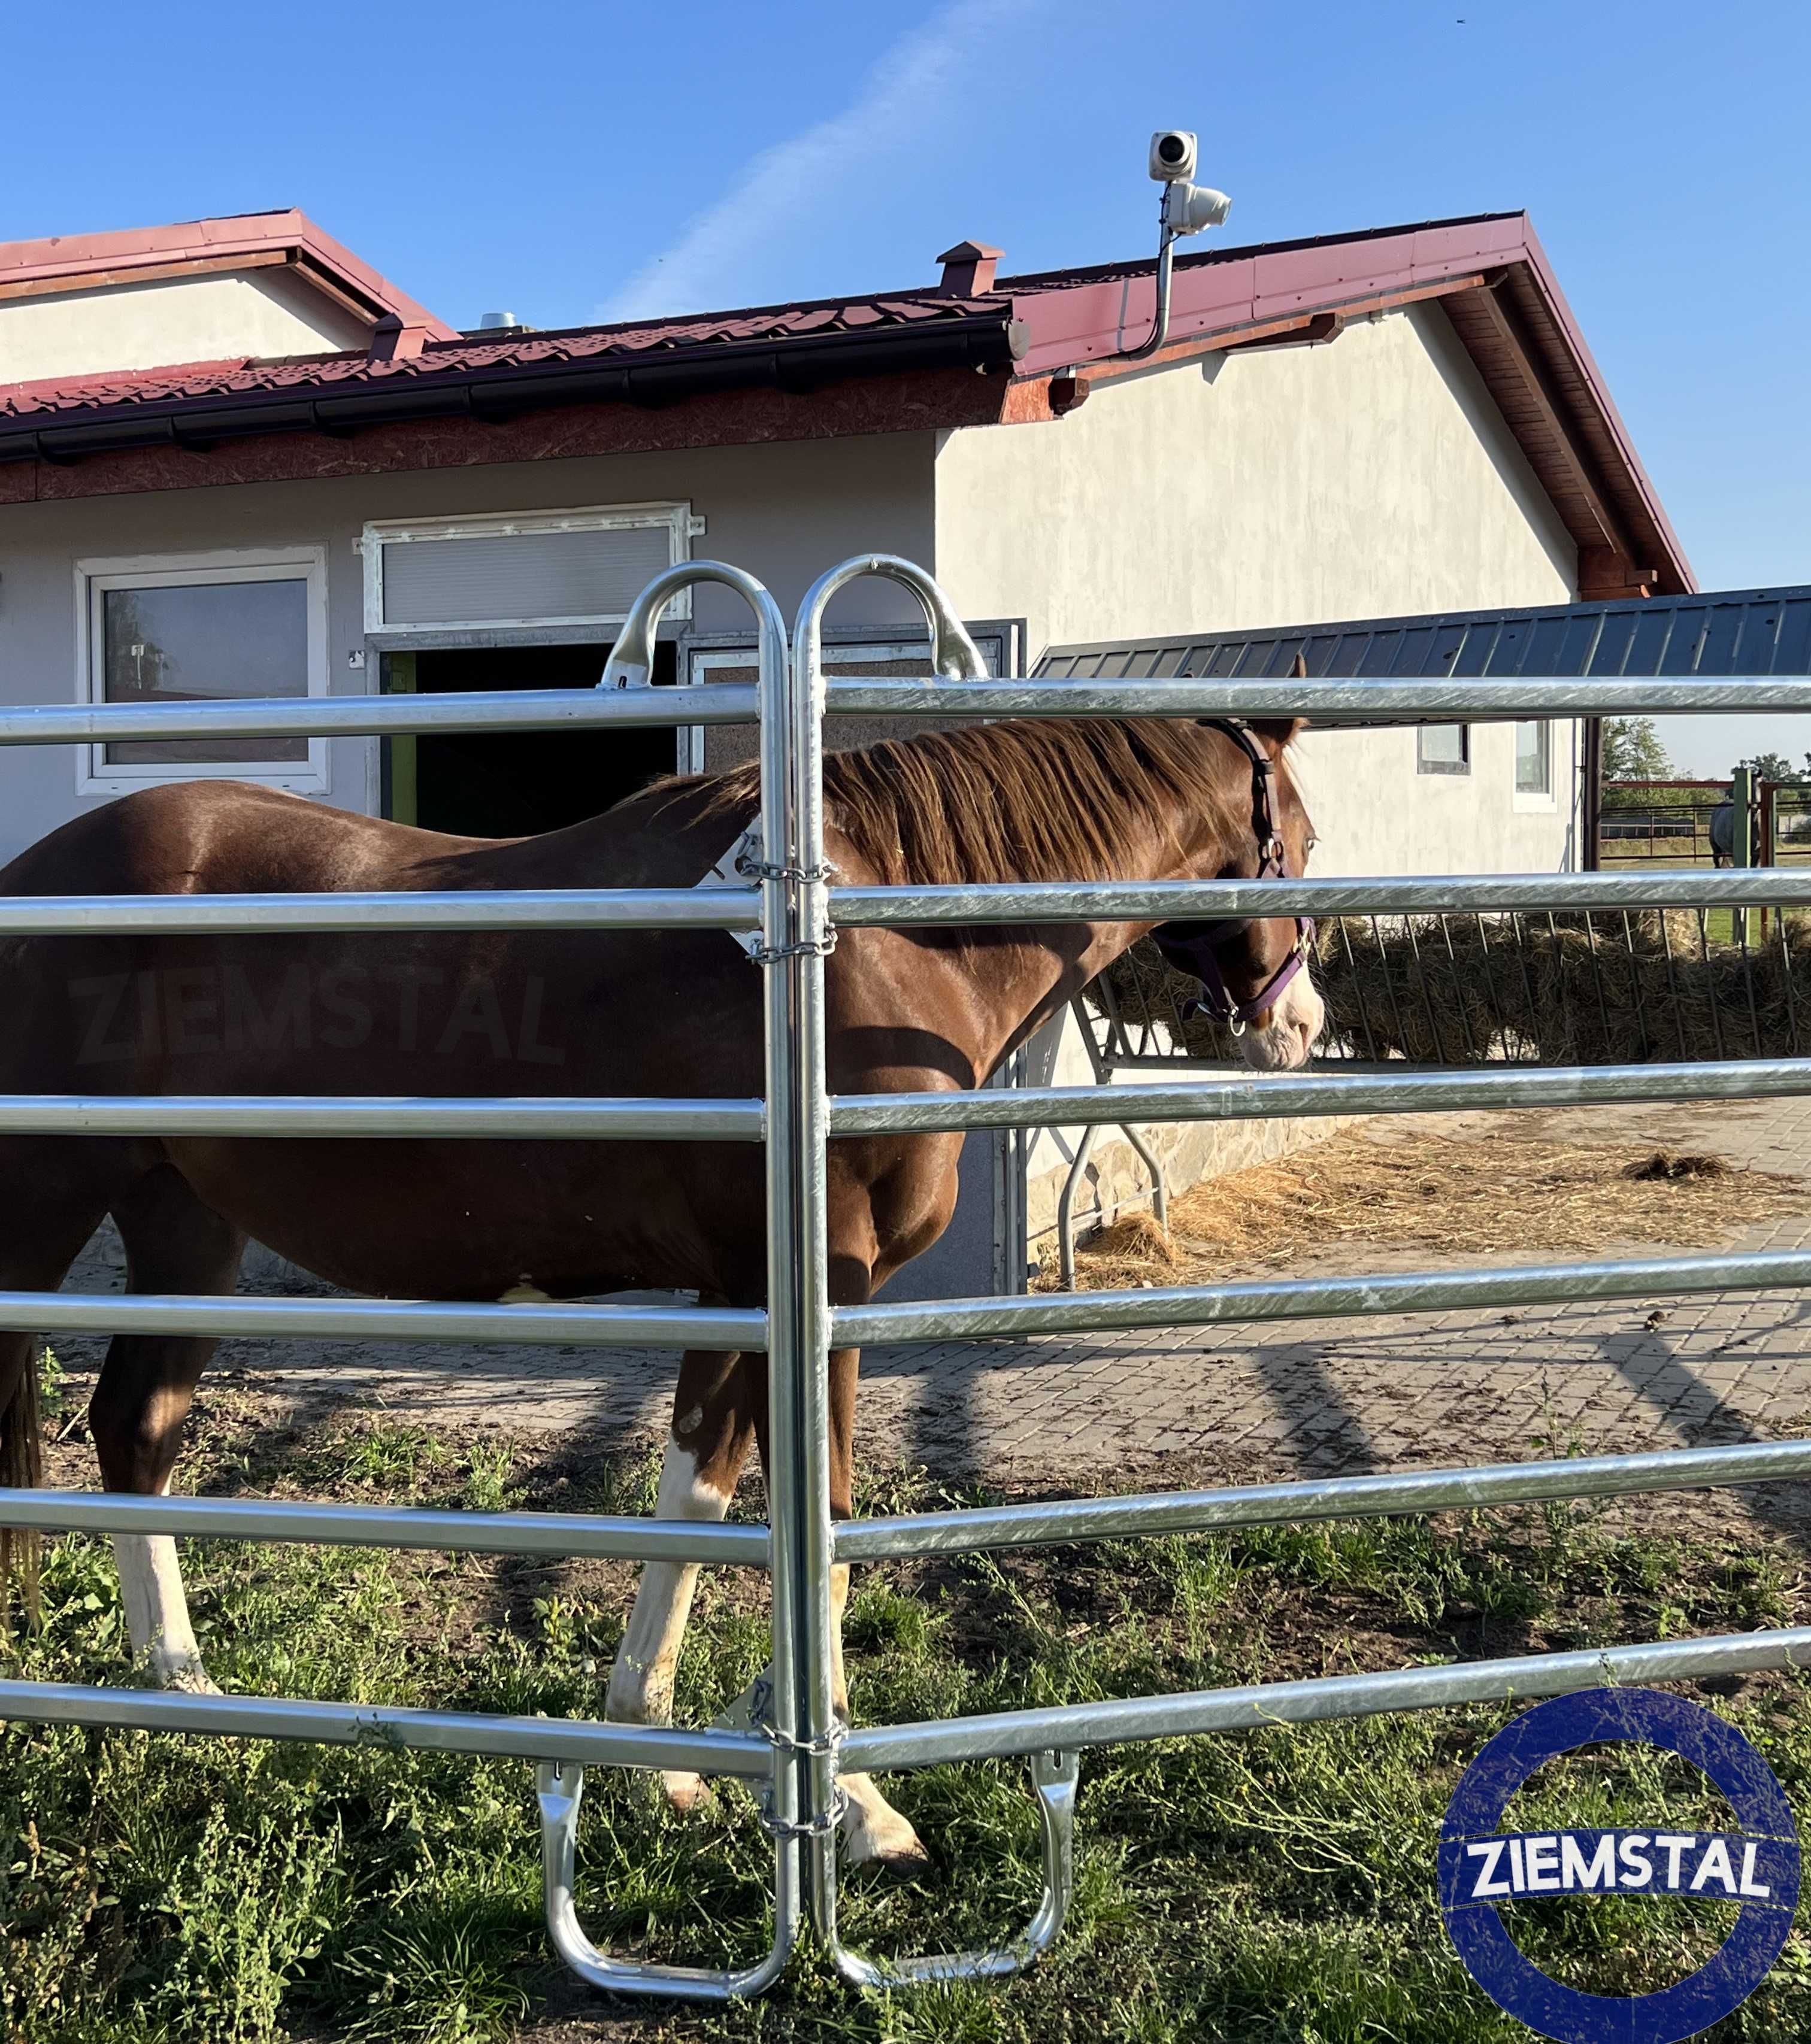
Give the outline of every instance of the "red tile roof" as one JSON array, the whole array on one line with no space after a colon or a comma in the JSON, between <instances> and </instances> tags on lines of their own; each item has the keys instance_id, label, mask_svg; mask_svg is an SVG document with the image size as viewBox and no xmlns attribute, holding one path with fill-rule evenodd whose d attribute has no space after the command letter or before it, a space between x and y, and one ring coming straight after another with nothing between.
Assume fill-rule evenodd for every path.
<instances>
[{"instance_id":1,"label":"red tile roof","mask_svg":"<svg viewBox=\"0 0 1811 2044\"><path fill-rule=\"evenodd\" d=\"M67 417L121 405L333 389L352 384L381 384L386 378L544 367L562 363L629 359L725 344L789 341L832 334L848 335L979 317L997 325L1002 309L998 298L959 299L922 294L709 314L689 319L511 334L493 341L456 337L430 340L419 355L397 361L374 361L363 352L338 352L271 360L245 358L110 375L0 386L0 418Z\"/></svg>"}]
</instances>

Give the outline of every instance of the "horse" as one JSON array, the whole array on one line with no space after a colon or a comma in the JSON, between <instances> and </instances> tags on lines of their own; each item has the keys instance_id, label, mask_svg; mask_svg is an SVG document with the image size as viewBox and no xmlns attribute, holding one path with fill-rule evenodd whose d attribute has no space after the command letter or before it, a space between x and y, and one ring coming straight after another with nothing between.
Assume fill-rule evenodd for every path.
<instances>
[{"instance_id":1,"label":"horse","mask_svg":"<svg viewBox=\"0 0 1811 2044\"><path fill-rule=\"evenodd\" d=\"M34 935L0 942L0 1091L24 1093L750 1096L762 1090L760 971L723 932L422 932L411 934ZM764 1188L759 1148L725 1143L22 1135L0 1136L0 1289L54 1290L105 1216L123 1239L129 1293L231 1293L248 1238L351 1291L447 1301L589 1297L635 1286L694 1290L705 1304L765 1304ZM852 885L1244 877L1305 870L1311 832L1286 757L1295 724L1134 719L1063 723L1013 719L832 752L824 764L829 855ZM759 784L749 770L659 781L586 822L508 841L450 837L226 780L169 784L136 793L61 826L0 872L0 895L693 887L712 871L753 816ZM829 1079L837 1093L973 1088L1151 924L1119 921L1006 928L846 929L826 962ZM955 1206L959 1132L836 1139L828 1158L831 1297L860 1304L941 1235ZM217 1343L188 1336L120 1334L110 1343L87 1415L104 1485L113 1492L167 1493L193 1393ZM682 1358L658 1492L661 1517L720 1520L767 1420L766 1356L689 1351ZM1212 969L1248 1064L1274 1070L1302 1065L1323 1025L1302 921L1280 917L1167 931ZM129 1636L140 1677L167 1687L211 1690L187 1611L173 1539L122 1534L114 1540ZM610 1719L665 1724L698 1568L647 1563L606 1692ZM32 1336L0 1333L0 1485L31 1485L42 1470ZM844 1855L905 1867L924 1857L916 1832L865 1777L844 1777ZM830 1489L836 1515L852 1512L857 1352L830 1358ZM666 1775L666 1796L683 1809L708 1792L695 1776ZM834 1693L846 1716L848 1692L836 1639ZM832 1584L837 1637L848 1583L842 1566Z\"/></svg>"}]
</instances>

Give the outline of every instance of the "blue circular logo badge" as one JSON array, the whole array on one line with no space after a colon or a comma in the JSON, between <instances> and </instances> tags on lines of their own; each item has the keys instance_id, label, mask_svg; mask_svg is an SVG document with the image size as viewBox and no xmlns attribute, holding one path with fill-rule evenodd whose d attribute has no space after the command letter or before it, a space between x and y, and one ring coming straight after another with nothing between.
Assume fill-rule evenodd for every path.
<instances>
[{"instance_id":1,"label":"blue circular logo badge","mask_svg":"<svg viewBox=\"0 0 1811 2044\"><path fill-rule=\"evenodd\" d=\"M1598 1689L1553 1698L1523 1713L1489 1742L1461 1777L1443 1825L1438 1862L1440 1906L1451 1938L1465 1967L1493 2001L1536 2032L1564 2044L1679 2044L1730 2014L1754 1991L1776 1961L1790 1933L1800 1883L1800 1854L1793 1813L1779 1782L1756 1750L1734 1728L1702 1706L1671 1694L1640 1689ZM1576 1894L1694 1897L1741 1903L1735 1927L1711 1961L1683 1981L1640 1997L1596 1996L1561 1984L1525 1957L1498 1913L1501 1902ZM1509 1801L1544 1762L1586 1746L1614 1742L1646 1745L1683 1756L1722 1792L1741 1827L1738 1833L1582 1829L1551 1834L1505 1834L1499 1829Z\"/></svg>"}]
</instances>

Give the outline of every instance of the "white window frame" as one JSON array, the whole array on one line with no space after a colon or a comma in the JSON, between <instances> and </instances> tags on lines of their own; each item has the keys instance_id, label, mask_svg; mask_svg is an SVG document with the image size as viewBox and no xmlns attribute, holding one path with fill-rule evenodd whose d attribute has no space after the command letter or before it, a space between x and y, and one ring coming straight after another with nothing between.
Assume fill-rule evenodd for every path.
<instances>
[{"instance_id":1,"label":"white window frame","mask_svg":"<svg viewBox=\"0 0 1811 2044\"><path fill-rule=\"evenodd\" d=\"M691 539L705 529L704 521L694 516L690 501L669 501L475 516L465 515L367 522L359 544L364 572L364 630L367 646L398 651L423 647L452 633L621 626L627 612L519 617L484 617L411 625L386 623L383 580L385 548L413 542L495 538L548 532L633 529L666 527L670 533L669 566L690 559ZM663 614L667 621L688 621L691 613L690 589L679 592Z\"/></svg>"},{"instance_id":2,"label":"white window frame","mask_svg":"<svg viewBox=\"0 0 1811 2044\"><path fill-rule=\"evenodd\" d=\"M1510 764L1513 813L1555 813L1558 807L1555 732L1562 719L1518 719L1511 728L1513 735L1518 724L1525 722L1539 724L1544 731L1548 786L1543 790L1525 790L1516 785L1517 756L1513 735Z\"/></svg>"},{"instance_id":3,"label":"white window frame","mask_svg":"<svg viewBox=\"0 0 1811 2044\"><path fill-rule=\"evenodd\" d=\"M1436 725L1423 724L1415 727L1417 774L1452 779L1471 777L1473 767L1473 743L1471 726L1468 724ZM1460 752L1458 759L1444 759L1430 756L1425 748L1424 735L1430 731L1455 729L1460 736Z\"/></svg>"},{"instance_id":4,"label":"white window frame","mask_svg":"<svg viewBox=\"0 0 1811 2044\"><path fill-rule=\"evenodd\" d=\"M75 701L101 707L106 703L101 660L103 642L103 599L108 590L231 584L258 581L306 581L307 697L324 697L329 694L326 549L321 545L79 559L75 564L76 627ZM210 778L241 780L307 794L325 794L329 789L329 740L310 738L306 761L124 763L108 761L103 743L75 747L77 790L80 796L113 797L148 786Z\"/></svg>"}]
</instances>

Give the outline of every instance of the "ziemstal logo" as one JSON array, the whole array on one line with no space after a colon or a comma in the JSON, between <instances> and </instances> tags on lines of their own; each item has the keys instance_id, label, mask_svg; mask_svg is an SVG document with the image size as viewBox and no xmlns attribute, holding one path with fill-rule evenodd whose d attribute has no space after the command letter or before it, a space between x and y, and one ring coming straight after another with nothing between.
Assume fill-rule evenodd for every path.
<instances>
[{"instance_id":1,"label":"ziemstal logo","mask_svg":"<svg viewBox=\"0 0 1811 2044\"><path fill-rule=\"evenodd\" d=\"M1492 2000L1540 2034L1568 2044L1679 2044L1730 2014L1755 1990L1779 1957L1790 1929L1800 1882L1800 1854L1793 1814L1781 1785L1756 1750L1725 1721L1690 1700L1648 1689L1600 1689L1554 1698L1523 1713L1491 1739L1463 1774L1449 1806L1439 1847L1439 1888L1443 1915L1462 1962ZM1732 1932L1708 1964L1673 1986L1638 1998L1590 1995L1557 1982L1523 1954L1498 1911L1501 1902L1609 1894L1633 1897L1684 1896L1740 1903ZM1636 1743L1679 1754L1698 1768L1727 1800L1741 1828L1736 1833L1584 1828L1548 1833L1505 1833L1500 1828L1509 1801L1544 1762L1586 1746Z\"/></svg>"}]
</instances>

